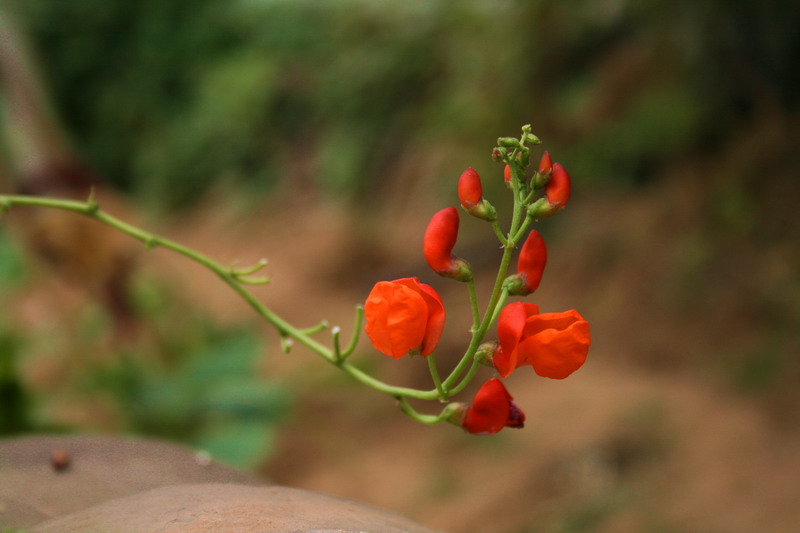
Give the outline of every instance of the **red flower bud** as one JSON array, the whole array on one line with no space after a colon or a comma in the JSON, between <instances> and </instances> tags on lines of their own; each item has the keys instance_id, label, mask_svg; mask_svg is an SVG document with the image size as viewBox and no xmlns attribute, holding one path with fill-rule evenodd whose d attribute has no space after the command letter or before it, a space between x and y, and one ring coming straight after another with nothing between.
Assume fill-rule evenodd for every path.
<instances>
[{"instance_id":1,"label":"red flower bud","mask_svg":"<svg viewBox=\"0 0 800 533\"><path fill-rule=\"evenodd\" d=\"M505 427L523 428L526 415L514 404L513 399L499 379L493 378L483 384L476 394L472 404L466 411L461 426L470 433L482 435L495 434Z\"/></svg>"},{"instance_id":2,"label":"red flower bud","mask_svg":"<svg viewBox=\"0 0 800 533\"><path fill-rule=\"evenodd\" d=\"M430 267L438 274L461 281L468 281L472 279L472 273L469 264L462 259L451 254L457 238L459 223L459 215L455 207L448 207L435 213L428 224L423 241L423 254Z\"/></svg>"},{"instance_id":3,"label":"red flower bud","mask_svg":"<svg viewBox=\"0 0 800 533\"><path fill-rule=\"evenodd\" d=\"M553 163L548 151L545 151L542 156L538 169L539 174L549 174L553 169Z\"/></svg>"},{"instance_id":4,"label":"red flower bud","mask_svg":"<svg viewBox=\"0 0 800 533\"><path fill-rule=\"evenodd\" d=\"M480 178L477 172L471 168L467 168L461 175L458 182L458 196L462 206L468 210L478 205L482 199L482 186Z\"/></svg>"},{"instance_id":5,"label":"red flower bud","mask_svg":"<svg viewBox=\"0 0 800 533\"><path fill-rule=\"evenodd\" d=\"M564 379L583 365L586 359L590 343L589 324L574 310L558 313L540 313L537 305L521 302L516 302L506 306L501 312L498 321L498 336L501 348L494 354L493 360L495 367L503 377L510 375L513 370L525 364L530 364L538 375L555 379Z\"/></svg>"},{"instance_id":6,"label":"red flower bud","mask_svg":"<svg viewBox=\"0 0 800 533\"><path fill-rule=\"evenodd\" d=\"M504 182L508 185L511 181L512 177L512 172L510 167L507 163L504 168Z\"/></svg>"},{"instance_id":7,"label":"red flower bud","mask_svg":"<svg viewBox=\"0 0 800 533\"><path fill-rule=\"evenodd\" d=\"M480 178L477 172L471 168L467 168L461 175L458 182L458 194L462 207L471 215L489 221L496 221L496 210L489 202L482 197L482 187Z\"/></svg>"},{"instance_id":8,"label":"red flower bud","mask_svg":"<svg viewBox=\"0 0 800 533\"><path fill-rule=\"evenodd\" d=\"M532 230L528 236L521 249L518 261L518 272L521 276L523 283L522 291L514 294L516 295L527 295L535 291L539 286L547 260L547 252L545 242L537 230Z\"/></svg>"},{"instance_id":9,"label":"red flower bud","mask_svg":"<svg viewBox=\"0 0 800 533\"><path fill-rule=\"evenodd\" d=\"M366 322L365 330L373 345L380 352L397 359L414 350L418 350L424 356L432 354L441 336L445 321L445 311L440 297L432 287L422 283L416 278L403 278L398 280L377 282L368 296L364 307Z\"/></svg>"},{"instance_id":10,"label":"red flower bud","mask_svg":"<svg viewBox=\"0 0 800 533\"><path fill-rule=\"evenodd\" d=\"M569 176L561 164L555 163L552 167L552 173L551 178L545 189L546 196L548 201L552 206L560 209L566 205L570 196L571 186Z\"/></svg>"}]
</instances>

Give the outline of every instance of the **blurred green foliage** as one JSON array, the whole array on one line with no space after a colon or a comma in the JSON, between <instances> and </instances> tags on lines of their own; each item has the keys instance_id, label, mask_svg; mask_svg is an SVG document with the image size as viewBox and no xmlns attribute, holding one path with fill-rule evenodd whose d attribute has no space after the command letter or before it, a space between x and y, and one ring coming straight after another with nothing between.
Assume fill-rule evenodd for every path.
<instances>
[{"instance_id":1,"label":"blurred green foliage","mask_svg":"<svg viewBox=\"0 0 800 533\"><path fill-rule=\"evenodd\" d=\"M649 180L671 158L712 146L766 105L795 110L800 90L794 71L798 61L797 7L778 0L724 2L553 0L524 1L432 0L426 2L347 0L143 0L136 2L97 0L29 0L12 2L33 38L57 103L80 147L107 178L157 204L177 206L194 200L216 183L233 183L263 192L288 179L353 202L381 191L390 180L410 179L390 171L402 153L413 152L423 162L444 148L456 153L433 172L456 176L465 159L473 162L498 133L512 134L527 120L581 179L627 186Z\"/></svg>"},{"instance_id":2,"label":"blurred green foliage","mask_svg":"<svg viewBox=\"0 0 800 533\"><path fill-rule=\"evenodd\" d=\"M60 328L47 319L32 327L14 323L13 317L2 314L0 324L0 435L38 431L95 430L114 429L178 441L209 453L214 458L239 467L252 468L270 454L277 429L288 413L290 394L258 372L265 353L259 334L250 328L218 326L203 310L194 310L160 281L140 277L130 289L139 322L139 337L122 344L108 343L111 326L106 310L96 302L88 302ZM13 307L27 263L25 258L3 230L0 234L0 305ZM101 403L109 409L94 413L92 423L70 422L71 415L57 410L66 403L79 412ZM55 383L42 383L21 369L25 355L30 364L55 368Z\"/></svg>"},{"instance_id":3,"label":"blurred green foliage","mask_svg":"<svg viewBox=\"0 0 800 533\"><path fill-rule=\"evenodd\" d=\"M288 406L288 395L285 390L259 376L256 370L262 355L262 346L255 333L246 331L221 331L209 323L205 329L208 333L192 340L196 348L172 347L180 359L165 365L156 365L138 356L129 356L121 359L119 365L89 375L87 379L100 389L110 389L123 408L130 428L135 432L184 442L207 452L214 458L239 467L252 468L271 453L277 425L285 418Z\"/></svg>"},{"instance_id":4,"label":"blurred green foliage","mask_svg":"<svg viewBox=\"0 0 800 533\"><path fill-rule=\"evenodd\" d=\"M28 401L25 391L18 378L17 360L19 355L21 340L19 334L7 321L3 315L0 319L0 436L25 431L31 429ZM16 245L8 237L5 231L0 231L0 293L4 294L22 280L24 273L22 258Z\"/></svg>"}]
</instances>

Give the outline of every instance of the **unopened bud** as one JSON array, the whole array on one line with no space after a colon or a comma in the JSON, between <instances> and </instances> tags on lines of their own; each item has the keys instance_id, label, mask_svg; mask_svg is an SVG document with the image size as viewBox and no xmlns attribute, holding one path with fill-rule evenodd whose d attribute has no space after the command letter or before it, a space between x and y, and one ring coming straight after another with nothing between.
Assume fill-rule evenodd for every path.
<instances>
[{"instance_id":1,"label":"unopened bud","mask_svg":"<svg viewBox=\"0 0 800 533\"><path fill-rule=\"evenodd\" d=\"M497 139L497 144L501 147L506 147L515 148L521 145L520 144L519 140L513 137L501 137Z\"/></svg>"},{"instance_id":2,"label":"unopened bud","mask_svg":"<svg viewBox=\"0 0 800 533\"><path fill-rule=\"evenodd\" d=\"M521 296L525 296L535 291L539 286L547 260L547 251L545 243L539 232L535 230L532 230L521 248L517 266L518 274L511 276L505 280L504 286L510 295Z\"/></svg>"},{"instance_id":3,"label":"unopened bud","mask_svg":"<svg viewBox=\"0 0 800 533\"><path fill-rule=\"evenodd\" d=\"M518 273L517 274L511 275L506 278L503 283L503 289L508 292L509 295L521 295L526 294L527 288L527 282L525 278L522 274Z\"/></svg>"},{"instance_id":4,"label":"unopened bud","mask_svg":"<svg viewBox=\"0 0 800 533\"><path fill-rule=\"evenodd\" d=\"M499 162L503 161L505 157L507 152L506 148L502 147L495 147L492 152L492 157L495 161Z\"/></svg>"},{"instance_id":5,"label":"unopened bud","mask_svg":"<svg viewBox=\"0 0 800 533\"><path fill-rule=\"evenodd\" d=\"M535 220L550 217L558 213L560 209L552 204L550 204L547 198L540 198L533 203L527 206L527 214Z\"/></svg>"},{"instance_id":6,"label":"unopened bud","mask_svg":"<svg viewBox=\"0 0 800 533\"><path fill-rule=\"evenodd\" d=\"M493 205L487 199L482 199L480 203L475 206L466 209L469 214L478 218L491 222L497 220L497 212Z\"/></svg>"},{"instance_id":7,"label":"unopened bud","mask_svg":"<svg viewBox=\"0 0 800 533\"><path fill-rule=\"evenodd\" d=\"M465 413L467 409L467 405L461 402L450 402L444 409L444 420L457 426L461 426Z\"/></svg>"},{"instance_id":8,"label":"unopened bud","mask_svg":"<svg viewBox=\"0 0 800 533\"><path fill-rule=\"evenodd\" d=\"M448 207L434 214L429 223L423 239L423 253L428 264L437 274L460 281L472 281L472 271L470 265L464 260L452 254L452 250L455 245L457 238L459 223L458 211L453 207Z\"/></svg>"},{"instance_id":9,"label":"unopened bud","mask_svg":"<svg viewBox=\"0 0 800 533\"><path fill-rule=\"evenodd\" d=\"M471 215L489 221L494 221L497 217L495 208L486 200L482 196L482 186L480 178L477 172L471 168L467 168L461 175L458 182L458 197L463 208Z\"/></svg>"},{"instance_id":10,"label":"unopened bud","mask_svg":"<svg viewBox=\"0 0 800 533\"><path fill-rule=\"evenodd\" d=\"M533 173L532 182L534 188L539 189L545 187L550 180L551 174L544 174L538 171Z\"/></svg>"},{"instance_id":11,"label":"unopened bud","mask_svg":"<svg viewBox=\"0 0 800 533\"><path fill-rule=\"evenodd\" d=\"M493 360L493 356L500 346L499 342L494 341L484 343L479 346L473 358L480 364L494 368Z\"/></svg>"},{"instance_id":12,"label":"unopened bud","mask_svg":"<svg viewBox=\"0 0 800 533\"><path fill-rule=\"evenodd\" d=\"M551 157L548 151L545 151L542 156L539 166L538 170L540 173L549 175L552 171L553 165Z\"/></svg>"}]
</instances>

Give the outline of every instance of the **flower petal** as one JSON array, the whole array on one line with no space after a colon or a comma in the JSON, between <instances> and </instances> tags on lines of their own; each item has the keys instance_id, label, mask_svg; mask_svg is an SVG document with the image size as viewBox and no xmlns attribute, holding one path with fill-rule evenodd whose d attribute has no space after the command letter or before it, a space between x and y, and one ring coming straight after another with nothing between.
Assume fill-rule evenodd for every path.
<instances>
[{"instance_id":1,"label":"flower petal","mask_svg":"<svg viewBox=\"0 0 800 533\"><path fill-rule=\"evenodd\" d=\"M423 296L416 291L404 285L391 282L379 282L374 286L365 303L366 326L365 331L377 350L394 358L399 358L421 345L428 317L428 309Z\"/></svg>"},{"instance_id":2,"label":"flower petal","mask_svg":"<svg viewBox=\"0 0 800 533\"><path fill-rule=\"evenodd\" d=\"M527 316L538 314L539 309L538 305L521 302L515 302L504 307L498 318L498 339L500 343L500 348L493 357L494 365L502 377L507 377L515 368L528 361L518 359L517 346L522 337L526 324Z\"/></svg>"},{"instance_id":3,"label":"flower petal","mask_svg":"<svg viewBox=\"0 0 800 533\"><path fill-rule=\"evenodd\" d=\"M433 352L441 337L444 327L446 316L444 306L440 297L436 291L429 285L419 282L418 277L397 279L395 282L406 286L418 293L424 300L427 307L427 320L425 326L424 334L421 342L420 351L421 355L425 356L429 355Z\"/></svg>"},{"instance_id":4,"label":"flower petal","mask_svg":"<svg viewBox=\"0 0 800 533\"><path fill-rule=\"evenodd\" d=\"M520 357L528 361L540 376L556 379L564 379L582 366L586 359L590 344L590 333L589 324L574 310L561 313L546 313L529 317L525 327L525 340L519 344L518 350Z\"/></svg>"},{"instance_id":5,"label":"flower petal","mask_svg":"<svg viewBox=\"0 0 800 533\"><path fill-rule=\"evenodd\" d=\"M493 378L483 384L476 394L472 404L465 413L462 425L469 433L484 435L497 433L505 426L519 428L524 426L525 414L513 403L513 399L499 379Z\"/></svg>"}]
</instances>

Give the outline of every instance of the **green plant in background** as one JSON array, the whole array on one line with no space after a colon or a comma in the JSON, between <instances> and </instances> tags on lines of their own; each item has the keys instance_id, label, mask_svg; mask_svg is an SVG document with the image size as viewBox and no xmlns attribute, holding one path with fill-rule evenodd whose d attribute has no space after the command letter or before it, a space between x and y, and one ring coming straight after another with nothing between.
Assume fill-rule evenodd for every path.
<instances>
[{"instance_id":1,"label":"green plant in background","mask_svg":"<svg viewBox=\"0 0 800 533\"><path fill-rule=\"evenodd\" d=\"M353 201L377 195L394 181L410 179L387 171L403 152L413 151L419 160L436 159L434 147L447 143L458 161L488 142L484 132L508 130L520 116L535 116L541 132L563 143L552 148L571 161L571 170L587 179L629 187L652 179L679 154L696 151L727 137L765 105L791 110L800 94L794 74L796 34L780 0L749 2L598 2L590 0L489 3L481 0L410 2L401 0L279 1L219 0L114 2L105 0L7 0L28 28L39 51L57 103L82 151L109 180L158 205L186 205L216 183L237 183L264 192L284 180L301 180L335 197ZM433 176L458 172L447 163L437 163Z\"/></svg>"},{"instance_id":2,"label":"green plant in background","mask_svg":"<svg viewBox=\"0 0 800 533\"><path fill-rule=\"evenodd\" d=\"M169 350L181 354L176 361L155 363L147 361L146 354L128 354L111 368L99 370L87 377L90 389L108 389L117 400L130 428L134 432L183 442L208 453L214 458L239 467L251 468L270 455L278 425L287 417L289 392L258 375L258 362L263 360L263 347L254 333L244 330L220 331L210 323L198 323L189 347L171 346Z\"/></svg>"},{"instance_id":3,"label":"green plant in background","mask_svg":"<svg viewBox=\"0 0 800 533\"><path fill-rule=\"evenodd\" d=\"M67 399L78 408L100 401L112 401L114 421L98 421L87 429L104 429L106 424L138 434L156 436L178 441L207 452L214 458L239 467L253 467L270 455L277 428L286 418L290 401L289 392L260 375L259 368L264 359L264 350L258 336L248 329L220 327L201 312L188 312L169 289L153 280L139 280L131 290L137 313L144 321L143 339L99 358L77 356L73 364L81 365L83 371L77 374L62 368L56 387L26 383L20 370L21 356L32 349L71 355L101 351L110 323L106 311L97 304L83 305L70 331L78 334L70 342L61 337L65 334L44 325L27 330L0 323L0 435L40 431L63 431L78 428L52 415L53 407ZM0 235L0 294L4 305L10 305L25 272L27 262L3 231Z\"/></svg>"},{"instance_id":4,"label":"green plant in background","mask_svg":"<svg viewBox=\"0 0 800 533\"><path fill-rule=\"evenodd\" d=\"M29 415L29 399L24 386L19 379L18 360L22 341L19 334L3 320L0 324L0 435L17 433L33 429L32 422ZM18 249L8 237L5 231L0 231L0 296L2 305L8 305L7 296L14 286L18 285L24 276L23 261Z\"/></svg>"}]
</instances>

